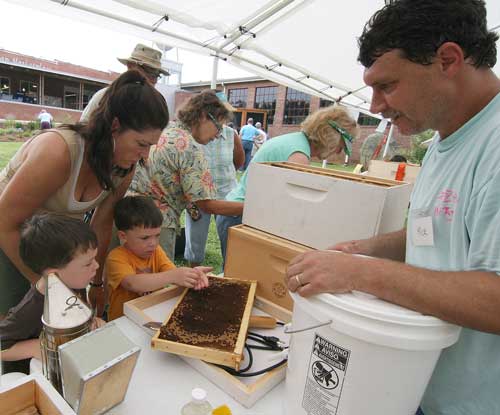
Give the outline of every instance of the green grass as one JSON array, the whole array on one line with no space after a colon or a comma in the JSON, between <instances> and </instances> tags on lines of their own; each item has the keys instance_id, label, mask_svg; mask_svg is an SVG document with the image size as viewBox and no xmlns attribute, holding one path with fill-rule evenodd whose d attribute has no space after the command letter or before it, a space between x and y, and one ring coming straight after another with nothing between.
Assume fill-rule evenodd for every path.
<instances>
[{"instance_id":1,"label":"green grass","mask_svg":"<svg viewBox=\"0 0 500 415\"><path fill-rule=\"evenodd\" d=\"M327 164L326 168L336 170L352 172L354 170L355 166L356 165L346 165L348 166L341 164ZM312 162L311 165L317 167L322 167L322 163L320 162Z\"/></svg>"},{"instance_id":2,"label":"green grass","mask_svg":"<svg viewBox=\"0 0 500 415\"><path fill-rule=\"evenodd\" d=\"M221 272L222 264L222 257L219 240L216 228L215 219L212 215L210 224L206 247L205 258L205 262L201 265L209 266L213 267L213 272L217 273ZM174 261L176 266L187 266L187 262L182 258L178 258L176 257ZM185 221L185 210L181 217L181 226L184 227Z\"/></svg>"},{"instance_id":3,"label":"green grass","mask_svg":"<svg viewBox=\"0 0 500 415\"><path fill-rule=\"evenodd\" d=\"M17 150L23 143L21 142L0 142L0 169L2 169L8 162Z\"/></svg>"},{"instance_id":4,"label":"green grass","mask_svg":"<svg viewBox=\"0 0 500 415\"><path fill-rule=\"evenodd\" d=\"M206 258L204 264L205 265L213 267L215 272L220 272L222 261L219 241L216 229L214 218L212 216L206 248ZM4 167L22 143L18 142L0 142L0 169ZM327 168L345 171L352 171L354 167L353 165L346 166L338 164L328 164ZM176 259L174 263L178 266L185 266L186 262L181 259ZM314 162L311 164L317 167L321 167L321 163ZM242 174L238 172L237 175L238 181ZM182 224L184 224L184 216L181 219Z\"/></svg>"}]
</instances>

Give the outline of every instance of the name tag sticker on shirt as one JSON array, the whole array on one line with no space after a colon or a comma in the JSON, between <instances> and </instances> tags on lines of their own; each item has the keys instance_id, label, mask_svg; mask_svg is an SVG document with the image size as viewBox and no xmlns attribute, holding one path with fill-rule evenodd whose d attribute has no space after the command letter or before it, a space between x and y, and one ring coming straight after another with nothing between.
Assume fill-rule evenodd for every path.
<instances>
[{"instance_id":1,"label":"name tag sticker on shirt","mask_svg":"<svg viewBox=\"0 0 500 415\"><path fill-rule=\"evenodd\" d=\"M418 246L434 246L432 216L425 216L423 217L415 217L412 222L412 239L413 245Z\"/></svg>"}]
</instances>

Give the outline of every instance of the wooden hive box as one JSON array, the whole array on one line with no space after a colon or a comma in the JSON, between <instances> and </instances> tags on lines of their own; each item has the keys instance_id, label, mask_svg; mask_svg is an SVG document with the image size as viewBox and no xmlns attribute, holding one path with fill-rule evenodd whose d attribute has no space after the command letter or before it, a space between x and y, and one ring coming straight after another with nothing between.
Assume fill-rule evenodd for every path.
<instances>
[{"instance_id":1,"label":"wooden hive box","mask_svg":"<svg viewBox=\"0 0 500 415\"><path fill-rule=\"evenodd\" d=\"M287 266L291 259L300 254L313 250L306 246L283 239L245 225L237 225L229 229L227 255L225 265L225 275L231 278L252 279L257 280L257 296L264 298L279 306L291 311L293 307L293 301L285 284L285 278Z\"/></svg>"},{"instance_id":2,"label":"wooden hive box","mask_svg":"<svg viewBox=\"0 0 500 415\"><path fill-rule=\"evenodd\" d=\"M389 179L395 179L396 174L400 163L396 162L388 162L380 160L371 160L368 167L368 175L371 176ZM420 171L420 166L412 164L406 163L405 174L403 178L404 181L410 183L415 183L417 177Z\"/></svg>"},{"instance_id":3,"label":"wooden hive box","mask_svg":"<svg viewBox=\"0 0 500 415\"><path fill-rule=\"evenodd\" d=\"M60 396L56 390L41 374L37 374L24 377L11 384L4 387L0 387L0 414L5 415L14 415L32 408L36 408L41 415L76 415L75 413L65 400Z\"/></svg>"},{"instance_id":4,"label":"wooden hive box","mask_svg":"<svg viewBox=\"0 0 500 415\"><path fill-rule=\"evenodd\" d=\"M168 316L161 329L155 335L152 340L152 348L159 350L181 355L200 359L208 362L230 367L238 371L243 357L243 350L254 300L257 283L253 281L225 278L209 277L210 285L207 289L197 291L188 289L184 290L177 303ZM244 303L238 304L240 291ZM224 307L231 306L231 312ZM222 323L226 327L217 327Z\"/></svg>"},{"instance_id":5,"label":"wooden hive box","mask_svg":"<svg viewBox=\"0 0 500 415\"><path fill-rule=\"evenodd\" d=\"M409 201L411 186L407 183L356 174L289 163L251 163L249 172L243 219L243 224L306 246L318 249L325 249L338 242L355 239L369 238L380 233L392 232L403 228Z\"/></svg>"},{"instance_id":6,"label":"wooden hive box","mask_svg":"<svg viewBox=\"0 0 500 415\"><path fill-rule=\"evenodd\" d=\"M96 415L105 413L111 408L123 401L127 392L130 380L141 349L127 337L118 327L115 322L110 322L103 326L64 344L59 347L59 358L63 388L63 395L66 400L79 415Z\"/></svg>"}]
</instances>

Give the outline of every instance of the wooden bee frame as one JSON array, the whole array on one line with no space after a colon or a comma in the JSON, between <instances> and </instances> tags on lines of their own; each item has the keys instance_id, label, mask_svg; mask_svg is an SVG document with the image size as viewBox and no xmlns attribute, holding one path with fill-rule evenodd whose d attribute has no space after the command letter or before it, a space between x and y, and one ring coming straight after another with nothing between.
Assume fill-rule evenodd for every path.
<instances>
[{"instance_id":1,"label":"wooden bee frame","mask_svg":"<svg viewBox=\"0 0 500 415\"><path fill-rule=\"evenodd\" d=\"M248 329L251 312L253 305L257 283L254 281L248 281L228 278L224 278L224 281L233 281L239 284L248 283L248 293L246 302L241 319L239 331L234 349L231 351L220 350L212 347L205 347L163 339L160 336L159 330L152 339L152 348L158 350L164 351L184 356L200 359L204 361L230 367L238 371L243 357L243 350ZM188 291L186 288L174 307L163 324L166 325L169 321L185 298Z\"/></svg>"}]
</instances>

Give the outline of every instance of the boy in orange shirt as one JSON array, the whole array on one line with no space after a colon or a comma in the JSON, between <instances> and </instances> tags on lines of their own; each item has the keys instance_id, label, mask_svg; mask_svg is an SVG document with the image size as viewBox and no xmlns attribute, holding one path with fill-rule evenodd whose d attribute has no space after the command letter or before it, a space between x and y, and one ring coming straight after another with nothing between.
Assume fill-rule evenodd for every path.
<instances>
[{"instance_id":1,"label":"boy in orange shirt","mask_svg":"<svg viewBox=\"0 0 500 415\"><path fill-rule=\"evenodd\" d=\"M140 196L129 197L124 198L117 203L114 210L114 219L121 245L110 252L106 260L105 269L110 297L110 304L108 315L110 321L123 315L123 304L128 301L171 284L197 289L202 289L208 287L208 280L206 273L212 270L212 267L176 268L159 245L159 240L163 216L151 198Z\"/></svg>"}]
</instances>

